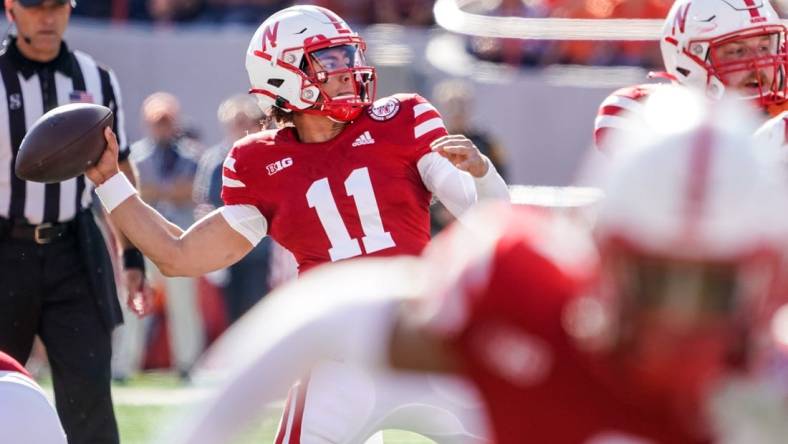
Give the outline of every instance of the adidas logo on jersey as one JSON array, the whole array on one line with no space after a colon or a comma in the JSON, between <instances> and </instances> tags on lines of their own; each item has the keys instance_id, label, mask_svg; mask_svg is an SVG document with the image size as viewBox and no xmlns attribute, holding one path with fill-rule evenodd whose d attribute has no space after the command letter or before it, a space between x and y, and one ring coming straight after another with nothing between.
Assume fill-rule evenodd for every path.
<instances>
[{"instance_id":1,"label":"adidas logo on jersey","mask_svg":"<svg viewBox=\"0 0 788 444\"><path fill-rule=\"evenodd\" d=\"M365 131L365 132L355 139L355 140L352 144L353 147L357 147L357 146L373 144L375 143L375 141L372 137L369 131Z\"/></svg>"}]
</instances>

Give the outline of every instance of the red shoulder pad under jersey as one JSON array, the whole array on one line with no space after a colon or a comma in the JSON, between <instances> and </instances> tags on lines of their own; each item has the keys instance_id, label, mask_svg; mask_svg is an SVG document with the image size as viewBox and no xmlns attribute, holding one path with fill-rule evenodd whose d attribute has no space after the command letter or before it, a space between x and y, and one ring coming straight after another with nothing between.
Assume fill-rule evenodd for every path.
<instances>
[{"instance_id":1,"label":"red shoulder pad under jersey","mask_svg":"<svg viewBox=\"0 0 788 444\"><path fill-rule=\"evenodd\" d=\"M596 271L596 253L589 236L567 218L525 208L493 204L478 206L464 215L463 224L457 224L434 240L425 253L427 263L436 270L422 306L428 329L449 340L459 336L480 317L490 316L518 318L527 314L532 315L548 305L548 299L553 298L557 304L574 295L576 289L591 282Z\"/></svg>"},{"instance_id":2,"label":"red shoulder pad under jersey","mask_svg":"<svg viewBox=\"0 0 788 444\"><path fill-rule=\"evenodd\" d=\"M382 123L386 125L387 138L394 143L411 148L417 161L422 155L430 153L430 144L436 139L448 134L439 112L429 101L417 94L409 93L401 93L376 100L366 111L367 116L370 120L368 124L371 130L376 127L376 123Z\"/></svg>"},{"instance_id":3,"label":"red shoulder pad under jersey","mask_svg":"<svg viewBox=\"0 0 788 444\"><path fill-rule=\"evenodd\" d=\"M265 174L264 172L255 170L257 163L253 161L260 156L263 151L270 147L274 146L276 140L279 136L279 130L268 130L249 135L235 142L224 161L223 168L221 197L226 205L251 205L260 207L252 186L252 175Z\"/></svg>"},{"instance_id":4,"label":"red shoulder pad under jersey","mask_svg":"<svg viewBox=\"0 0 788 444\"><path fill-rule=\"evenodd\" d=\"M595 121L594 139L595 147L601 151L609 153L611 148L610 146L620 135L619 131L626 131L631 128L642 124L642 108L646 100L661 84L642 84L619 89L612 93L600 104Z\"/></svg>"},{"instance_id":5,"label":"red shoulder pad under jersey","mask_svg":"<svg viewBox=\"0 0 788 444\"><path fill-rule=\"evenodd\" d=\"M12 357L4 352L0 351L0 371L14 371L23 374L28 377L32 378L28 371L17 361Z\"/></svg>"}]
</instances>

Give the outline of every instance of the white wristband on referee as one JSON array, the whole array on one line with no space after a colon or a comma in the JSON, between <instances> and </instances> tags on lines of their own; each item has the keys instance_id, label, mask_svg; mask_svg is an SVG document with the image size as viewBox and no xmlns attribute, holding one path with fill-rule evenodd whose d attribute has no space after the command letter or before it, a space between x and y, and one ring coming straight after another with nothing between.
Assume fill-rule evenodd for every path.
<instances>
[{"instance_id":1,"label":"white wristband on referee","mask_svg":"<svg viewBox=\"0 0 788 444\"><path fill-rule=\"evenodd\" d=\"M106 211L110 213L119 205L127 199L138 192L122 172L118 172L99 186L95 190Z\"/></svg>"}]
</instances>

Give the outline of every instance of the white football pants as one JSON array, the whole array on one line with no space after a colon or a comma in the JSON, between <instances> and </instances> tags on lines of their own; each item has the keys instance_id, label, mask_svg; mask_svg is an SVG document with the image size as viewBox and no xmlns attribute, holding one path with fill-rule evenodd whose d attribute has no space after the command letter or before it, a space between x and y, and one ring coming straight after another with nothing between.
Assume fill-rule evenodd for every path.
<instances>
[{"instance_id":1,"label":"white football pants","mask_svg":"<svg viewBox=\"0 0 788 444\"><path fill-rule=\"evenodd\" d=\"M66 444L66 436L55 409L37 383L21 373L10 371L0 371L0 436L3 442L14 443L41 444Z\"/></svg>"},{"instance_id":2,"label":"white football pants","mask_svg":"<svg viewBox=\"0 0 788 444\"><path fill-rule=\"evenodd\" d=\"M487 429L484 409L479 396L472 384L458 377L450 376L388 371L375 371L337 362L325 362L315 368L308 379L300 382L291 389L274 444L378 444L382 442L381 434L375 432L387 429L400 429L420 434L440 444L486 444Z\"/></svg>"}]
</instances>

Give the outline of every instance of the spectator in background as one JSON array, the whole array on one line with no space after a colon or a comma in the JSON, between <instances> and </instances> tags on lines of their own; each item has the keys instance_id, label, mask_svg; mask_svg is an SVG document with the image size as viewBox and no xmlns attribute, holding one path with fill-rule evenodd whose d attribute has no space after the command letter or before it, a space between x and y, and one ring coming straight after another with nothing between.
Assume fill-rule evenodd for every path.
<instances>
[{"instance_id":1,"label":"spectator in background","mask_svg":"<svg viewBox=\"0 0 788 444\"><path fill-rule=\"evenodd\" d=\"M207 150L200 160L194 183L194 199L197 205L194 218L199 219L224 204L221 197L223 162L235 141L263 129L262 121L266 118L252 96L245 94L239 94L226 99L219 107L217 116L225 136L224 140ZM222 288L229 323L233 323L262 298L269 290L269 280L272 239L266 236L252 251L238 262L226 269L227 277L223 283Z\"/></svg>"},{"instance_id":2,"label":"spectator in background","mask_svg":"<svg viewBox=\"0 0 788 444\"><path fill-rule=\"evenodd\" d=\"M258 24L270 15L287 5L287 0L205 0L205 8L200 18L201 21L206 22L221 23Z\"/></svg>"},{"instance_id":3,"label":"spectator in background","mask_svg":"<svg viewBox=\"0 0 788 444\"><path fill-rule=\"evenodd\" d=\"M612 63L618 65L644 66L657 68L663 66L661 55L657 41L620 41L614 43ZM611 18L630 19L662 19L667 16L674 0L628 0L617 2Z\"/></svg>"},{"instance_id":4,"label":"spectator in background","mask_svg":"<svg viewBox=\"0 0 788 444\"><path fill-rule=\"evenodd\" d=\"M374 14L373 21L377 23L391 23L408 26L429 26L434 24L433 12L432 12L434 1L428 0L390 0L386 1L381 1L369 2L369 7L372 8Z\"/></svg>"},{"instance_id":5,"label":"spectator in background","mask_svg":"<svg viewBox=\"0 0 788 444\"><path fill-rule=\"evenodd\" d=\"M153 20L159 22L180 22L192 20L199 16L203 11L205 7L205 0L148 0L148 12Z\"/></svg>"},{"instance_id":6,"label":"spectator in background","mask_svg":"<svg viewBox=\"0 0 788 444\"><path fill-rule=\"evenodd\" d=\"M172 94L157 92L145 99L142 108L142 117L148 136L132 145L132 159L139 170L141 195L145 202L167 217L173 223L183 228L189 227L193 221L194 204L192 198L193 182L197 167L194 155L197 142L183 136L180 127L180 104ZM195 279L179 277L165 278L159 274L158 280L163 283L166 295L167 316L169 323L170 344L176 368L182 377L186 378L190 369L203 349L204 341L203 327L196 297Z\"/></svg>"},{"instance_id":7,"label":"spectator in background","mask_svg":"<svg viewBox=\"0 0 788 444\"><path fill-rule=\"evenodd\" d=\"M473 107L473 98L472 87L468 82L457 79L450 79L437 84L433 90L432 99L442 116L449 134L463 134L473 142L482 154L486 156L503 178L507 178L507 166L505 150L498 144L490 134L472 125L471 120L471 115ZM433 235L440 231L455 219L440 202L434 202L431 207L431 228Z\"/></svg>"},{"instance_id":8,"label":"spectator in background","mask_svg":"<svg viewBox=\"0 0 788 444\"><path fill-rule=\"evenodd\" d=\"M609 64L612 57L612 42L584 40L564 40L555 42L543 60L543 64L578 64L582 65L591 64L604 65ZM551 10L550 17L561 19L569 18L584 19L609 19L615 5L614 0L603 0L592 2L585 0L559 0Z\"/></svg>"},{"instance_id":9,"label":"spectator in background","mask_svg":"<svg viewBox=\"0 0 788 444\"><path fill-rule=\"evenodd\" d=\"M74 8L72 13L74 16L78 16L103 19L111 16L114 3L126 3L128 0L80 0Z\"/></svg>"},{"instance_id":10,"label":"spectator in background","mask_svg":"<svg viewBox=\"0 0 788 444\"><path fill-rule=\"evenodd\" d=\"M432 97L442 116L448 132L452 134L462 134L469 138L478 148L483 155L487 156L504 179L507 177L506 152L495 140L492 135L474 126L471 122L471 115L473 107L473 94L472 87L468 82L457 79L450 79L437 84L433 90Z\"/></svg>"},{"instance_id":11,"label":"spectator in background","mask_svg":"<svg viewBox=\"0 0 788 444\"><path fill-rule=\"evenodd\" d=\"M547 64L556 63L589 65L625 65L657 67L662 65L657 42L631 41L615 42L609 41L565 40L555 42L543 62ZM628 19L665 18L673 0L557 0L550 14L550 18L607 19Z\"/></svg>"},{"instance_id":12,"label":"spectator in background","mask_svg":"<svg viewBox=\"0 0 788 444\"><path fill-rule=\"evenodd\" d=\"M299 0L289 2L293 5L298 4L302 5L309 4L326 8L334 12L345 19L350 25L361 24L369 24L375 22L375 11L376 5L368 0ZM431 12L431 5L428 7Z\"/></svg>"},{"instance_id":13,"label":"spectator in background","mask_svg":"<svg viewBox=\"0 0 788 444\"><path fill-rule=\"evenodd\" d=\"M533 66L541 64L543 57L552 44L547 41L504 38L472 37L469 42L471 52L481 59L513 65L520 65ZM495 8L483 9L479 13L495 16L508 16L532 18L544 18L548 16L550 11L549 6L545 0L536 0L529 2L524 2L520 0L501 0Z\"/></svg>"}]
</instances>

